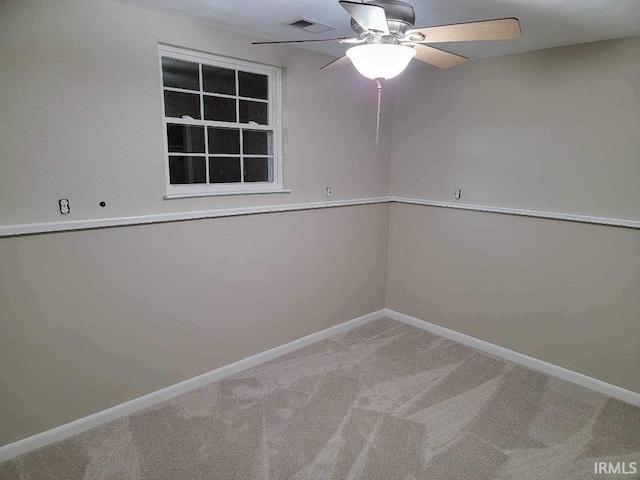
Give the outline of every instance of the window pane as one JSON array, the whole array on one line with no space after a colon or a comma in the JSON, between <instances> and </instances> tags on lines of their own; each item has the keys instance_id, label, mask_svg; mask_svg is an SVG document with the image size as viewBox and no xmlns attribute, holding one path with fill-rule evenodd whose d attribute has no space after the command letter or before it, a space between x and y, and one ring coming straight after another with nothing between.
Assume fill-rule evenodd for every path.
<instances>
[{"instance_id":1,"label":"window pane","mask_svg":"<svg viewBox=\"0 0 640 480\"><path fill-rule=\"evenodd\" d=\"M272 176L271 161L269 158L244 158L244 182L272 182L273 180Z\"/></svg>"},{"instance_id":2,"label":"window pane","mask_svg":"<svg viewBox=\"0 0 640 480\"><path fill-rule=\"evenodd\" d=\"M240 154L240 134L238 129L229 129L209 127L208 133L209 153L218 154Z\"/></svg>"},{"instance_id":3,"label":"window pane","mask_svg":"<svg viewBox=\"0 0 640 480\"><path fill-rule=\"evenodd\" d=\"M243 153L248 154L259 154L266 155L270 154L269 141L270 132L243 130Z\"/></svg>"},{"instance_id":4,"label":"window pane","mask_svg":"<svg viewBox=\"0 0 640 480\"><path fill-rule=\"evenodd\" d=\"M168 124L167 129L168 151L171 152L194 153L205 153L204 134L204 127L200 126L195 126Z\"/></svg>"},{"instance_id":5,"label":"window pane","mask_svg":"<svg viewBox=\"0 0 640 480\"><path fill-rule=\"evenodd\" d=\"M188 62L164 57L162 59L163 83L165 87L170 87L194 90L200 90L199 83L199 63Z\"/></svg>"},{"instance_id":6,"label":"window pane","mask_svg":"<svg viewBox=\"0 0 640 480\"><path fill-rule=\"evenodd\" d=\"M241 181L241 174L240 157L209 157L210 183L235 183Z\"/></svg>"},{"instance_id":7,"label":"window pane","mask_svg":"<svg viewBox=\"0 0 640 480\"><path fill-rule=\"evenodd\" d=\"M264 99L268 99L268 76L264 75L238 71L239 81L239 95L245 97Z\"/></svg>"},{"instance_id":8,"label":"window pane","mask_svg":"<svg viewBox=\"0 0 640 480\"><path fill-rule=\"evenodd\" d=\"M240 123L247 123L254 122L263 125L268 125L268 103L247 101L245 100L240 100L239 107Z\"/></svg>"},{"instance_id":9,"label":"window pane","mask_svg":"<svg viewBox=\"0 0 640 480\"><path fill-rule=\"evenodd\" d=\"M232 95L236 95L235 76L235 70L203 65L203 90L212 93L219 93Z\"/></svg>"},{"instance_id":10,"label":"window pane","mask_svg":"<svg viewBox=\"0 0 640 480\"><path fill-rule=\"evenodd\" d=\"M205 94L204 99L204 110L205 120L210 120L230 122L236 122L236 111L235 104L236 100L227 98L207 96Z\"/></svg>"},{"instance_id":11,"label":"window pane","mask_svg":"<svg viewBox=\"0 0 640 480\"><path fill-rule=\"evenodd\" d=\"M180 93L181 92L164 91L165 112L165 116L169 117L182 118L186 116L195 119L200 119L200 107L199 100L200 96L198 94Z\"/></svg>"},{"instance_id":12,"label":"window pane","mask_svg":"<svg viewBox=\"0 0 640 480\"><path fill-rule=\"evenodd\" d=\"M170 181L171 184L183 184L206 183L206 166L204 157L198 157L170 156L169 159Z\"/></svg>"}]
</instances>

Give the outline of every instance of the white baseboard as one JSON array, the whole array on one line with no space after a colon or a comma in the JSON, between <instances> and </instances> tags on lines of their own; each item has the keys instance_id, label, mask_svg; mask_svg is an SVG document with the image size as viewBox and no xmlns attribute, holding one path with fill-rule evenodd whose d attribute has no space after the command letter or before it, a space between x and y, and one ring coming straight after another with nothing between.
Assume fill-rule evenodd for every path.
<instances>
[{"instance_id":1,"label":"white baseboard","mask_svg":"<svg viewBox=\"0 0 640 480\"><path fill-rule=\"evenodd\" d=\"M383 309L326 329L214 370L138 398L16 442L0 448L0 462L80 433L182 394L252 367L331 336L362 325L383 317L387 317L422 329L542 372L599 392L633 405L640 407L640 394L549 363L434 324L388 309Z\"/></svg>"},{"instance_id":2,"label":"white baseboard","mask_svg":"<svg viewBox=\"0 0 640 480\"><path fill-rule=\"evenodd\" d=\"M125 416L223 378L252 367L331 336L362 325L383 317L385 310L379 310L312 334L252 356L165 388L102 411L7 445L0 447L0 462L4 461L33 450L64 439Z\"/></svg>"},{"instance_id":3,"label":"white baseboard","mask_svg":"<svg viewBox=\"0 0 640 480\"><path fill-rule=\"evenodd\" d=\"M640 394L593 378L521 353L511 350L450 329L427 322L389 309L385 309L385 317L402 322L483 351L530 368L604 394L630 404L640 407Z\"/></svg>"}]
</instances>

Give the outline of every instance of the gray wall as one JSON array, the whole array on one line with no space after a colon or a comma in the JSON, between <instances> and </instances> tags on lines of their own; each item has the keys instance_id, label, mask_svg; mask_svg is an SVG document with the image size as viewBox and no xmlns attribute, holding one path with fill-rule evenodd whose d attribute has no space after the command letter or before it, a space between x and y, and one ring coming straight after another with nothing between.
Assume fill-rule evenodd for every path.
<instances>
[{"instance_id":1,"label":"gray wall","mask_svg":"<svg viewBox=\"0 0 640 480\"><path fill-rule=\"evenodd\" d=\"M325 187L332 186L332 200L387 195L388 188L390 123L392 119L392 88L386 89L381 153L375 151L376 84L360 76L353 67L321 73L320 68L334 58L290 46L252 46L253 38L215 29L188 19L151 12L103 0L28 0L0 2L0 85L2 172L0 225L60 220L57 203L59 198L70 198L73 215L64 220L139 215L282 203L295 203L326 200ZM160 78L157 51L159 42L283 67L284 139L285 186L293 190L292 194L278 194L163 200L165 189ZM98 206L102 199L108 204L104 209Z\"/></svg>"},{"instance_id":2,"label":"gray wall","mask_svg":"<svg viewBox=\"0 0 640 480\"><path fill-rule=\"evenodd\" d=\"M462 188L462 203L640 220L640 63L638 56L640 37L561 48L472 62L447 72L427 68L408 72L397 82L390 182L391 195L452 202L454 189ZM640 380L636 367L640 359L640 233L636 230L422 206L392 205L387 291L387 307L639 392Z\"/></svg>"},{"instance_id":3,"label":"gray wall","mask_svg":"<svg viewBox=\"0 0 640 480\"><path fill-rule=\"evenodd\" d=\"M410 70L397 80L390 189L393 195L436 200L454 201L454 189L462 189L464 203L640 220L640 94L640 64L637 53L640 48L640 36L624 39L558 48L469 62L452 70L429 68Z\"/></svg>"},{"instance_id":4,"label":"gray wall","mask_svg":"<svg viewBox=\"0 0 640 480\"><path fill-rule=\"evenodd\" d=\"M0 2L0 138L2 165L0 177L0 225L58 221L57 199L70 198L72 213L64 221L325 200L325 186L333 187L332 200L385 196L388 188L390 122L392 117L392 89L386 89L382 150L375 155L376 83L363 80L353 69L321 73L318 69L332 58L292 47L252 47L250 38L215 29L185 18L168 16L101 0L27 0ZM0 239L0 446L35 434L317 331L384 307L389 205L373 205ZM218 197L164 201L164 177L158 58L158 41L284 67L284 153L285 184L292 194Z\"/></svg>"},{"instance_id":5,"label":"gray wall","mask_svg":"<svg viewBox=\"0 0 640 480\"><path fill-rule=\"evenodd\" d=\"M497 214L399 204L393 204L391 216L386 307L640 393L640 377L637 371L640 358L640 236L636 230Z\"/></svg>"},{"instance_id":6,"label":"gray wall","mask_svg":"<svg viewBox=\"0 0 640 480\"><path fill-rule=\"evenodd\" d=\"M0 239L0 366L0 444L5 444L104 409L353 318L384 308L389 204L250 216Z\"/></svg>"}]
</instances>

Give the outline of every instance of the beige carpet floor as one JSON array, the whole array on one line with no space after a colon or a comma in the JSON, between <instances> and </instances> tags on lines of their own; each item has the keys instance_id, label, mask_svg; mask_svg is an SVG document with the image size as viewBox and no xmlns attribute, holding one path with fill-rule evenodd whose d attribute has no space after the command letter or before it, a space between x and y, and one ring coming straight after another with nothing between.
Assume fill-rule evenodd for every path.
<instances>
[{"instance_id":1,"label":"beige carpet floor","mask_svg":"<svg viewBox=\"0 0 640 480\"><path fill-rule=\"evenodd\" d=\"M90 431L0 464L0 479L118 480L275 479L520 479L640 478L640 475L594 475L594 461L640 462L640 409L555 378L522 367L396 321L383 319L346 332Z\"/></svg>"}]
</instances>

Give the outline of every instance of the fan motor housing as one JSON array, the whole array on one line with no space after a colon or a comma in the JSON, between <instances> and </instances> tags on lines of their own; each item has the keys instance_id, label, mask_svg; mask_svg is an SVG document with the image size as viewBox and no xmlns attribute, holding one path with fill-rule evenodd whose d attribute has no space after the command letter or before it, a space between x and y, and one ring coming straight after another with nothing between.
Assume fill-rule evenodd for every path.
<instances>
[{"instance_id":1,"label":"fan motor housing","mask_svg":"<svg viewBox=\"0 0 640 480\"><path fill-rule=\"evenodd\" d=\"M408 3L398 0L374 0L366 4L378 6L383 8L386 14L388 27L391 34L397 37L402 38L407 30L413 28L415 21L415 13L413 7ZM366 32L352 17L351 22L351 28L360 36Z\"/></svg>"}]
</instances>

